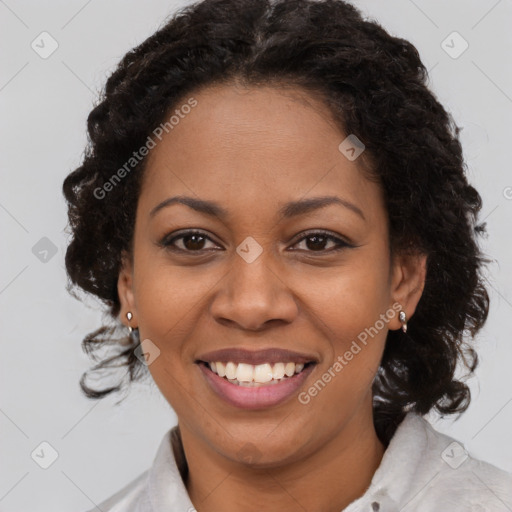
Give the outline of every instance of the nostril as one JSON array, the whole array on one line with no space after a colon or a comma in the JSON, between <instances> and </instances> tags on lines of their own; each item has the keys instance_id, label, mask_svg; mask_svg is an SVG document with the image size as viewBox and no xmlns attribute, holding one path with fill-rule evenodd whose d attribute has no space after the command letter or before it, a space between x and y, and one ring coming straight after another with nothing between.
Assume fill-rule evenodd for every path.
<instances>
[{"instance_id":1,"label":"nostril","mask_svg":"<svg viewBox=\"0 0 512 512\"><path fill-rule=\"evenodd\" d=\"M378 512L380 509L380 504L378 502L374 502L370 505L372 506L372 511L374 512Z\"/></svg>"}]
</instances>

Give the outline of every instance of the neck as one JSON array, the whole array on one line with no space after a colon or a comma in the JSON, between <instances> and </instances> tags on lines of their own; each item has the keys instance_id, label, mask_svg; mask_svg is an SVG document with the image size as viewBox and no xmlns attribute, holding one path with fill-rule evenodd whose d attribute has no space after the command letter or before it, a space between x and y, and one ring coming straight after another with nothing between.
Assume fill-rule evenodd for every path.
<instances>
[{"instance_id":1,"label":"neck","mask_svg":"<svg viewBox=\"0 0 512 512\"><path fill-rule=\"evenodd\" d=\"M188 466L186 485L189 496L198 512L209 512L221 510L225 512L276 510L283 512L295 512L299 509L326 512L338 512L363 495L382 459L385 448L376 435L371 414L355 415L340 431L311 454L293 463L270 468L255 468L227 458L199 440L187 429L182 430L182 438Z\"/></svg>"}]
</instances>

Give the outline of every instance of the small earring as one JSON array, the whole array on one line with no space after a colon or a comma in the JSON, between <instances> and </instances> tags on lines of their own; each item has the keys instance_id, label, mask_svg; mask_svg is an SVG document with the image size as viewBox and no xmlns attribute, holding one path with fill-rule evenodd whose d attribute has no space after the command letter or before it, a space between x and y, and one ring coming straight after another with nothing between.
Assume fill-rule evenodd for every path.
<instances>
[{"instance_id":1,"label":"small earring","mask_svg":"<svg viewBox=\"0 0 512 512\"><path fill-rule=\"evenodd\" d=\"M131 321L133 317L132 313L130 312L131 311L127 312L126 316L129 322L130 321ZM131 326L128 326L129 331L131 334L133 330Z\"/></svg>"},{"instance_id":2,"label":"small earring","mask_svg":"<svg viewBox=\"0 0 512 512\"><path fill-rule=\"evenodd\" d=\"M406 314L402 309L399 313L399 319L402 324L401 328L404 334L405 333L407 332L407 323Z\"/></svg>"}]
</instances>

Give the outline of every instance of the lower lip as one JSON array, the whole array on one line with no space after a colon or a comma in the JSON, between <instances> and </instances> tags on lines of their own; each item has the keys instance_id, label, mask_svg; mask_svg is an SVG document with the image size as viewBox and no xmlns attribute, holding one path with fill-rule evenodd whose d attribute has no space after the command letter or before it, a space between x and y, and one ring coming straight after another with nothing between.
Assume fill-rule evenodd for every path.
<instances>
[{"instance_id":1,"label":"lower lip","mask_svg":"<svg viewBox=\"0 0 512 512\"><path fill-rule=\"evenodd\" d=\"M208 383L215 393L229 404L242 409L258 409L273 406L283 402L295 393L312 371L316 364L309 364L303 371L278 383L255 387L246 387L233 384L211 371L209 367L202 363L197 363L200 368Z\"/></svg>"}]
</instances>

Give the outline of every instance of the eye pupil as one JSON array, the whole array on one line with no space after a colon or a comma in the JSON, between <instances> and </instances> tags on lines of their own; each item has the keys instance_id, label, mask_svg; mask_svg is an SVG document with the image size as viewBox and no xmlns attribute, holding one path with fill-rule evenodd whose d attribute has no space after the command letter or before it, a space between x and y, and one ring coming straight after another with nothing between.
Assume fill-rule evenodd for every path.
<instances>
[{"instance_id":1,"label":"eye pupil","mask_svg":"<svg viewBox=\"0 0 512 512\"><path fill-rule=\"evenodd\" d=\"M197 234L189 234L191 235L187 235L183 236L183 243L186 248L190 250L200 250L203 248L204 242L204 236ZM192 240L191 244L186 242L188 241L186 240ZM203 240L197 241L198 238Z\"/></svg>"},{"instance_id":2,"label":"eye pupil","mask_svg":"<svg viewBox=\"0 0 512 512\"><path fill-rule=\"evenodd\" d=\"M320 247L315 248L320 250L324 249L326 238L328 237L322 236L315 235L307 237L307 241L306 243L307 247L311 249L311 244L309 244L309 241L314 240L313 245L313 249L315 246L315 244L319 244Z\"/></svg>"}]
</instances>

